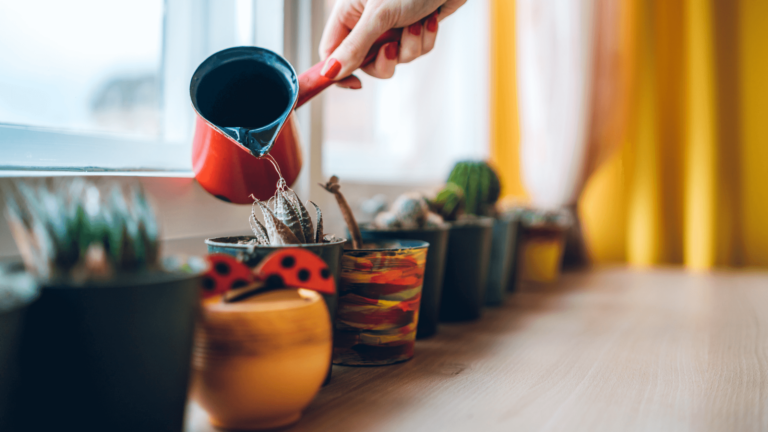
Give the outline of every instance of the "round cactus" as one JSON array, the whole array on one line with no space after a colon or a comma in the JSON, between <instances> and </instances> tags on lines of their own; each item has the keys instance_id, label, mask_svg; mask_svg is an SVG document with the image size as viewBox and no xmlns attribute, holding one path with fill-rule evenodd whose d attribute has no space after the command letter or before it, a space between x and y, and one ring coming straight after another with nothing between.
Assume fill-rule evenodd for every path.
<instances>
[{"instance_id":1,"label":"round cactus","mask_svg":"<svg viewBox=\"0 0 768 432\"><path fill-rule=\"evenodd\" d=\"M430 211L425 219L424 224L424 228L436 228L444 224L444 220L440 215Z\"/></svg>"},{"instance_id":2,"label":"round cactus","mask_svg":"<svg viewBox=\"0 0 768 432\"><path fill-rule=\"evenodd\" d=\"M374 224L377 228L382 229L395 229L400 227L400 223L396 215L392 212L384 211L386 212L381 212L375 217Z\"/></svg>"},{"instance_id":3,"label":"round cactus","mask_svg":"<svg viewBox=\"0 0 768 432\"><path fill-rule=\"evenodd\" d=\"M466 203L466 213L472 215L483 216L492 215L494 212L494 206L500 195L500 182L497 174L489 164L483 161L462 161L457 163L449 175L448 182L457 184L464 192Z\"/></svg>"}]
</instances>

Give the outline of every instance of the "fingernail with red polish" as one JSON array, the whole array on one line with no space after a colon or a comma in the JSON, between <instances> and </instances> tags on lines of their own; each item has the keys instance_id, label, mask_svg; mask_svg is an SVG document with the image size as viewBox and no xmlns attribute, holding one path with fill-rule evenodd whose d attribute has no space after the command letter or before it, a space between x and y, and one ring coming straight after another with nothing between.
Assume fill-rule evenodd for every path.
<instances>
[{"instance_id":1,"label":"fingernail with red polish","mask_svg":"<svg viewBox=\"0 0 768 432\"><path fill-rule=\"evenodd\" d=\"M387 44L385 48L385 55L387 59L392 60L396 59L398 55L398 44L397 42L394 42Z\"/></svg>"},{"instance_id":2,"label":"fingernail with red polish","mask_svg":"<svg viewBox=\"0 0 768 432\"><path fill-rule=\"evenodd\" d=\"M417 36L419 36L421 33L421 29L422 27L420 23L416 23L409 26L409 31L412 35Z\"/></svg>"},{"instance_id":3,"label":"fingernail with red polish","mask_svg":"<svg viewBox=\"0 0 768 432\"><path fill-rule=\"evenodd\" d=\"M427 20L426 27L426 29L431 32L436 32L438 27L438 23L437 16L438 15L434 14Z\"/></svg>"},{"instance_id":4,"label":"fingernail with red polish","mask_svg":"<svg viewBox=\"0 0 768 432\"><path fill-rule=\"evenodd\" d=\"M329 79L333 79L337 76L341 69L341 63L335 59L331 59L326 63L325 70L322 74L325 78Z\"/></svg>"}]
</instances>

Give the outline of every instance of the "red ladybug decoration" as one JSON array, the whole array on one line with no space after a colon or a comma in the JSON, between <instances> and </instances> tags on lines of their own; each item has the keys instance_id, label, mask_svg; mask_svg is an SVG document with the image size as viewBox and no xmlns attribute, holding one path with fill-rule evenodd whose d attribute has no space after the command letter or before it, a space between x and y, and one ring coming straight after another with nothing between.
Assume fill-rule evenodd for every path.
<instances>
[{"instance_id":1,"label":"red ladybug decoration","mask_svg":"<svg viewBox=\"0 0 768 432\"><path fill-rule=\"evenodd\" d=\"M213 254L205 256L209 264L209 268L203 277L203 298L210 298L216 296L220 296L231 290L245 287L254 283L255 279L251 269L230 255L222 254Z\"/></svg>"},{"instance_id":2,"label":"red ladybug decoration","mask_svg":"<svg viewBox=\"0 0 768 432\"><path fill-rule=\"evenodd\" d=\"M282 287L310 289L323 294L334 294L336 290L333 276L327 264L315 254L304 249L296 248L289 248L276 251L265 258L254 270L257 278L265 282L267 289Z\"/></svg>"}]
</instances>

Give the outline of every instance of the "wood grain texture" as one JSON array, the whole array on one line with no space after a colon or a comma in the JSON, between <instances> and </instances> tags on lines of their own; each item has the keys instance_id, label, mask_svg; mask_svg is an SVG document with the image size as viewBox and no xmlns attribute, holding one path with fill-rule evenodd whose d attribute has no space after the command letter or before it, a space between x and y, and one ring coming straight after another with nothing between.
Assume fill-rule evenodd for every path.
<instances>
[{"instance_id":1,"label":"wood grain texture","mask_svg":"<svg viewBox=\"0 0 768 432\"><path fill-rule=\"evenodd\" d=\"M671 269L649 270L605 269L565 275L557 285L546 289L527 284L521 293L510 295L502 307L485 310L483 318L473 323L441 325L438 336L417 342L415 358L403 364L372 368L334 367L332 383L323 389L291 431L521 431L768 431L768 272L723 272L697 274ZM200 408L191 403L187 425L188 432L213 432Z\"/></svg>"}]
</instances>

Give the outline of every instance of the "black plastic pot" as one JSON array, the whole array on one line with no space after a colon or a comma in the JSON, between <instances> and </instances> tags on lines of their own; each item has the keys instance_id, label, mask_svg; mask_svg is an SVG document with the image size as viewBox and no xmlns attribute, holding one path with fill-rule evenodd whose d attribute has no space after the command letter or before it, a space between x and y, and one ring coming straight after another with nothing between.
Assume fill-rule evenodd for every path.
<instances>
[{"instance_id":1,"label":"black plastic pot","mask_svg":"<svg viewBox=\"0 0 768 432\"><path fill-rule=\"evenodd\" d=\"M185 413L196 315L199 305L200 274L153 272L121 277L112 282L77 286L65 285L43 286L39 300L31 305L26 316L20 353L20 384L14 402L18 403L13 414L15 431L51 431L73 428L79 431L181 431Z\"/></svg>"},{"instance_id":2,"label":"black plastic pot","mask_svg":"<svg viewBox=\"0 0 768 432\"><path fill-rule=\"evenodd\" d=\"M335 319L338 303L338 293L341 257L346 239L341 239L331 243L319 243L278 246L269 246L238 244L239 241L251 241L254 236L237 236L208 239L205 240L209 253L222 253L237 257L242 257L244 263L250 267L255 267L267 256L275 251L292 247L299 247L314 253L324 260L329 267L336 283L337 293L333 295L322 294L326 303L332 323ZM329 370L324 386L330 382L332 367L329 360Z\"/></svg>"},{"instance_id":3,"label":"black plastic pot","mask_svg":"<svg viewBox=\"0 0 768 432\"><path fill-rule=\"evenodd\" d=\"M512 270L511 261L511 255L514 255L515 221L510 217L502 216L494 220L493 228L491 252L488 277L485 293L485 304L489 306L496 306L501 304L508 289L510 274Z\"/></svg>"},{"instance_id":4,"label":"black plastic pot","mask_svg":"<svg viewBox=\"0 0 768 432\"><path fill-rule=\"evenodd\" d=\"M431 336L436 333L439 320L440 303L445 269L445 264L449 235L449 225L447 224L442 227L411 230L381 230L365 224L361 226L361 231L364 241L385 239L390 240L420 240L429 243L422 293L416 337L419 339Z\"/></svg>"},{"instance_id":5,"label":"black plastic pot","mask_svg":"<svg viewBox=\"0 0 768 432\"><path fill-rule=\"evenodd\" d=\"M517 289L519 270L518 262L521 246L521 237L522 223L518 212L515 212L510 215L513 225L512 227L513 233L511 240L511 247L508 265L510 269L510 273L508 278L507 289L508 292L515 292Z\"/></svg>"},{"instance_id":6,"label":"black plastic pot","mask_svg":"<svg viewBox=\"0 0 768 432\"><path fill-rule=\"evenodd\" d=\"M487 281L491 251L493 228L494 219L490 218L478 218L452 223L450 230L445 269L443 290L441 299L440 316L440 321L459 321L470 320L479 318L485 301L485 290Z\"/></svg>"},{"instance_id":7,"label":"black plastic pot","mask_svg":"<svg viewBox=\"0 0 768 432\"><path fill-rule=\"evenodd\" d=\"M18 344L20 339L24 316L30 304L38 297L36 293L37 287L33 279L21 270L12 269L8 266L0 269L0 430L6 430L10 427L8 416L11 410L9 406L11 391L15 384L18 376L17 370L18 360Z\"/></svg>"}]
</instances>

